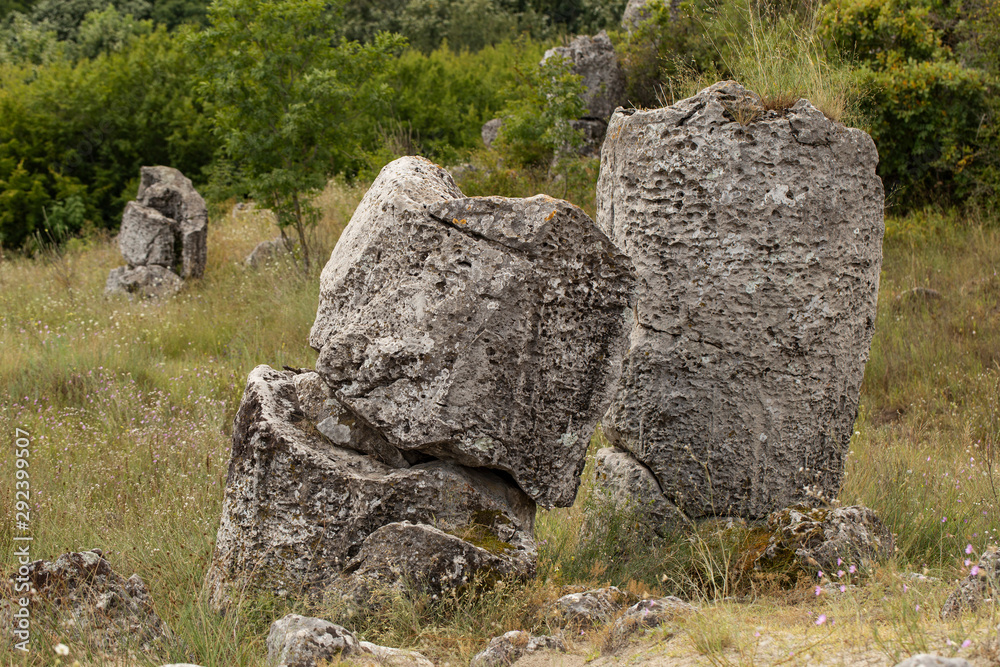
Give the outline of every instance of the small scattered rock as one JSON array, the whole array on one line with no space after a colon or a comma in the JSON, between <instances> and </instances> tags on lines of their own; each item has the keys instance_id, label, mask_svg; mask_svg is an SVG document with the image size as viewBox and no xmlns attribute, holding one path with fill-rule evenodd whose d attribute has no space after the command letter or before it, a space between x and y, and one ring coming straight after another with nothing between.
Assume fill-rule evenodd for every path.
<instances>
[{"instance_id":1,"label":"small scattered rock","mask_svg":"<svg viewBox=\"0 0 1000 667\"><path fill-rule=\"evenodd\" d=\"M244 260L244 265L252 268L256 268L275 261L291 254L291 250L290 246L294 243L285 237L279 236L273 239L259 243Z\"/></svg>"},{"instance_id":2,"label":"small scattered rock","mask_svg":"<svg viewBox=\"0 0 1000 667\"><path fill-rule=\"evenodd\" d=\"M353 633L345 628L322 619L290 614L272 624L267 640L269 664L278 667L315 667L322 662L345 659L359 665L379 664L394 667L432 667L433 663L417 652L379 646L369 642L359 641Z\"/></svg>"},{"instance_id":3,"label":"small scattered rock","mask_svg":"<svg viewBox=\"0 0 1000 667\"><path fill-rule=\"evenodd\" d=\"M525 655L540 651L566 651L566 644L561 638L550 636L533 636L524 631L515 630L491 639L486 649L475 656L470 663L470 667L507 667L515 662Z\"/></svg>"},{"instance_id":4,"label":"small scattered rock","mask_svg":"<svg viewBox=\"0 0 1000 667\"><path fill-rule=\"evenodd\" d=\"M995 546L983 553L978 562L976 573L967 575L949 596L943 605L942 618L953 618L958 616L964 611L974 612L978 610L989 593L991 588L995 591L1000 587L1000 552Z\"/></svg>"},{"instance_id":5,"label":"small scattered rock","mask_svg":"<svg viewBox=\"0 0 1000 667\"><path fill-rule=\"evenodd\" d=\"M180 291L183 285L183 281L179 276L163 266L154 265L133 267L127 266L119 267L111 271L106 282L105 294L109 296L119 294L127 296L131 299L137 296L141 298L166 298Z\"/></svg>"},{"instance_id":6,"label":"small scattered rock","mask_svg":"<svg viewBox=\"0 0 1000 667\"><path fill-rule=\"evenodd\" d=\"M626 605L634 601L635 597L613 586L563 595L553 603L548 614L550 621L560 627L578 628L582 629L607 623Z\"/></svg>"},{"instance_id":7,"label":"small scattered rock","mask_svg":"<svg viewBox=\"0 0 1000 667\"><path fill-rule=\"evenodd\" d=\"M608 636L603 649L605 653L612 653L624 647L630 637L644 629L656 627L677 618L697 611L696 607L672 595L661 599L649 599L643 600L628 608L623 615L616 620Z\"/></svg>"},{"instance_id":8,"label":"small scattered rock","mask_svg":"<svg viewBox=\"0 0 1000 667\"><path fill-rule=\"evenodd\" d=\"M894 667L971 667L971 664L966 660L962 658L945 658L937 655L927 654L917 654L899 663Z\"/></svg>"},{"instance_id":9,"label":"small scattered rock","mask_svg":"<svg viewBox=\"0 0 1000 667\"><path fill-rule=\"evenodd\" d=\"M754 562L755 569L766 571L796 567L809 571L821 570L829 574L853 564L859 566L885 559L893 553L894 543L891 532L870 508L862 506L854 506L832 509L797 505L772 513L767 520L767 530L770 534L767 546Z\"/></svg>"},{"instance_id":10,"label":"small scattered rock","mask_svg":"<svg viewBox=\"0 0 1000 667\"><path fill-rule=\"evenodd\" d=\"M904 302L908 300L915 299L926 301L934 301L942 298L941 293L937 290L925 287L914 287L899 294L896 298L896 302Z\"/></svg>"},{"instance_id":11,"label":"small scattered rock","mask_svg":"<svg viewBox=\"0 0 1000 667\"><path fill-rule=\"evenodd\" d=\"M51 561L37 560L26 566L28 578L33 589L33 614L51 618L63 632L78 636L82 642L103 655L125 655L146 654L163 647L170 637L170 631L155 611L146 585L137 573L126 579L113 571L111 564L96 550L66 553ZM3 598L13 599L13 592L3 591Z\"/></svg>"}]
</instances>

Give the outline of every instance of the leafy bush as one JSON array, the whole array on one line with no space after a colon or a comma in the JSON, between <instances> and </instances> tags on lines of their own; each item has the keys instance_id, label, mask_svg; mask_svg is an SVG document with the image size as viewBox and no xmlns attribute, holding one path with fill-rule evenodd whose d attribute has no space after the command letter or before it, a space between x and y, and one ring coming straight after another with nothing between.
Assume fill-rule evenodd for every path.
<instances>
[{"instance_id":1,"label":"leafy bush","mask_svg":"<svg viewBox=\"0 0 1000 667\"><path fill-rule=\"evenodd\" d=\"M19 247L34 233L46 233L46 218L60 222L56 229L49 227L48 235L76 233L87 220L99 228L115 229L125 202L134 197L141 165L162 164L172 165L197 181L203 168L210 162L215 146L207 119L191 92L197 61L177 39L162 28L137 38L120 53L108 54L74 64L59 60L44 66L0 66L0 183L5 193L0 198L0 243L7 247Z\"/></svg>"}]
</instances>

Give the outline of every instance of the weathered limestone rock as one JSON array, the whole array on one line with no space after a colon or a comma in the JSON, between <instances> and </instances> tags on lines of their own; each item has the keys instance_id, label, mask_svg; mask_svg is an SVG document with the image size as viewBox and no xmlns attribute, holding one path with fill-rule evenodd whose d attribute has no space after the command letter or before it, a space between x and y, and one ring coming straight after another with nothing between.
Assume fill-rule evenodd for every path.
<instances>
[{"instance_id":1,"label":"weathered limestone rock","mask_svg":"<svg viewBox=\"0 0 1000 667\"><path fill-rule=\"evenodd\" d=\"M615 387L626 342L632 285L631 265L580 209L543 195L524 200L493 197L464 198L448 174L423 158L407 157L386 165L360 205L322 272L319 308L309 341L319 352L317 371L345 411L336 424L366 429L406 456L428 455L467 466L506 471L529 497L545 506L569 506L574 500L590 436ZM341 430L339 438L355 437Z\"/></svg>"},{"instance_id":2,"label":"weathered limestone rock","mask_svg":"<svg viewBox=\"0 0 1000 667\"><path fill-rule=\"evenodd\" d=\"M645 599L631 606L616 620L609 633L603 648L604 653L613 653L626 645L631 637L645 629L657 627L679 617L688 615L697 611L696 607L673 596L669 596L661 599Z\"/></svg>"},{"instance_id":3,"label":"weathered limestone rock","mask_svg":"<svg viewBox=\"0 0 1000 667\"><path fill-rule=\"evenodd\" d=\"M131 201L126 206L118 239L119 248L125 260L133 267L155 265L170 269L175 263L174 236L175 221L156 210Z\"/></svg>"},{"instance_id":4,"label":"weathered limestone rock","mask_svg":"<svg viewBox=\"0 0 1000 667\"><path fill-rule=\"evenodd\" d=\"M839 489L873 331L884 227L882 183L875 173L878 154L866 133L830 121L803 99L783 113L764 111L757 96L732 82L722 82L668 108L647 111L619 110L612 118L603 149L597 196L598 224L635 262L640 284L633 333L619 392L601 425L610 441L649 468L659 483L664 498L690 519L712 516L760 517L808 498L831 498Z\"/></svg>"},{"instance_id":5,"label":"weathered limestone rock","mask_svg":"<svg viewBox=\"0 0 1000 667\"><path fill-rule=\"evenodd\" d=\"M129 297L138 296L142 298L164 298L177 293L183 285L183 281L174 273L167 268L157 265L132 267L126 266L115 268L109 274L105 288L105 295L123 294Z\"/></svg>"},{"instance_id":6,"label":"weathered limestone rock","mask_svg":"<svg viewBox=\"0 0 1000 667\"><path fill-rule=\"evenodd\" d=\"M274 667L316 667L320 664L329 664L338 660L346 660L355 665L370 665L375 664L394 667L432 667L433 663L417 652L384 647L358 640L354 634L343 627L318 618L289 614L272 624L267 640L268 652L268 663Z\"/></svg>"},{"instance_id":7,"label":"weathered limestone rock","mask_svg":"<svg viewBox=\"0 0 1000 667\"><path fill-rule=\"evenodd\" d=\"M972 667L971 663L963 658L947 658L932 654L917 654L898 663L895 667Z\"/></svg>"},{"instance_id":8,"label":"weathered limestone rock","mask_svg":"<svg viewBox=\"0 0 1000 667\"><path fill-rule=\"evenodd\" d=\"M978 610L991 590L996 594L1000 589L1000 551L995 547L991 547L988 551L984 552L973 570L962 580L954 591L949 596L942 607L942 617L948 619L960 616L963 611L974 612Z\"/></svg>"},{"instance_id":9,"label":"weathered limestone rock","mask_svg":"<svg viewBox=\"0 0 1000 667\"><path fill-rule=\"evenodd\" d=\"M621 27L631 34L636 28L650 17L650 8L651 0L628 0L628 2L622 16Z\"/></svg>"},{"instance_id":10,"label":"weathered limestone rock","mask_svg":"<svg viewBox=\"0 0 1000 667\"><path fill-rule=\"evenodd\" d=\"M245 265L251 268L258 268L266 264L271 263L290 254L290 242L280 236L257 244L244 261Z\"/></svg>"},{"instance_id":11,"label":"weathered limestone rock","mask_svg":"<svg viewBox=\"0 0 1000 667\"><path fill-rule=\"evenodd\" d=\"M495 118L486 122L481 129L481 136L484 143L487 148L491 148L493 144L496 140L499 134L499 130L503 125L503 120L499 118Z\"/></svg>"},{"instance_id":12,"label":"weathered limestone rock","mask_svg":"<svg viewBox=\"0 0 1000 667\"><path fill-rule=\"evenodd\" d=\"M533 636L524 631L514 630L500 636L492 638L487 647L470 661L470 667L506 667L513 664L523 656L532 653L543 651L559 651L563 652L567 650L565 642L561 638L550 636Z\"/></svg>"},{"instance_id":13,"label":"weathered limestone rock","mask_svg":"<svg viewBox=\"0 0 1000 667\"><path fill-rule=\"evenodd\" d=\"M190 180L175 168L163 166L141 167L141 179L136 201L141 205L155 210L164 216L174 221L174 247L179 250L171 263L178 268L176 272L184 279L201 277L204 272L207 256L207 208L204 200L194 188ZM127 262L134 263L126 257Z\"/></svg>"},{"instance_id":14,"label":"weathered limestone rock","mask_svg":"<svg viewBox=\"0 0 1000 667\"><path fill-rule=\"evenodd\" d=\"M634 513L635 517L651 527L656 532L665 536L668 528L683 523L684 518L677 508L666 500L655 477L648 467L639 462L626 451L616 448L601 448L595 455L595 477L598 483L597 492L616 509L618 514Z\"/></svg>"},{"instance_id":15,"label":"weathered limestone rock","mask_svg":"<svg viewBox=\"0 0 1000 667\"><path fill-rule=\"evenodd\" d=\"M625 78L612 42L604 30L594 36L577 36L567 47L556 47L545 52L542 63L556 56L560 56L568 62L573 73L581 76L583 85L586 91L583 99L587 117L607 120L623 100L625 91Z\"/></svg>"},{"instance_id":16,"label":"weathered limestone rock","mask_svg":"<svg viewBox=\"0 0 1000 667\"><path fill-rule=\"evenodd\" d=\"M408 468L394 468L364 454L331 441L316 429L315 419L328 417L336 404L316 382L316 373L297 374L259 366L252 371L234 424L233 447L215 553L207 578L215 607L226 607L232 588L262 587L278 594L319 593L338 583L338 574L354 563L355 556L372 554L371 569L376 569L380 528L406 521L435 526L439 531L489 547L490 565L504 572L526 577L534 572L535 546L532 538L535 504L522 491L491 471L470 469L447 461L415 458ZM361 423L352 423L351 433L358 441L379 436ZM448 583L443 571L438 571L437 584ZM383 577L386 587L398 583Z\"/></svg>"},{"instance_id":17,"label":"weathered limestone rock","mask_svg":"<svg viewBox=\"0 0 1000 667\"><path fill-rule=\"evenodd\" d=\"M754 562L754 567L760 570L786 569L797 567L812 573L818 570L829 574L853 565L860 567L887 559L894 552L894 541L890 531L871 509L863 506L854 506L832 509L795 506L772 513L767 519L767 529L771 534L766 547Z\"/></svg>"},{"instance_id":18,"label":"weathered limestone rock","mask_svg":"<svg viewBox=\"0 0 1000 667\"><path fill-rule=\"evenodd\" d=\"M609 622L623 607L636 601L637 597L612 586L562 596L553 603L548 615L551 623L559 627L586 628Z\"/></svg>"},{"instance_id":19,"label":"weathered limestone rock","mask_svg":"<svg viewBox=\"0 0 1000 667\"><path fill-rule=\"evenodd\" d=\"M170 636L169 630L154 610L149 593L142 579L136 573L127 579L113 571L110 563L102 557L102 551L96 550L66 553L51 561L35 561L26 566L28 579L35 592L31 602L32 623L36 624L43 618L57 627L62 636L85 645L99 654L120 656L145 654L164 646ZM4 601L16 598L14 591L2 590Z\"/></svg>"}]
</instances>

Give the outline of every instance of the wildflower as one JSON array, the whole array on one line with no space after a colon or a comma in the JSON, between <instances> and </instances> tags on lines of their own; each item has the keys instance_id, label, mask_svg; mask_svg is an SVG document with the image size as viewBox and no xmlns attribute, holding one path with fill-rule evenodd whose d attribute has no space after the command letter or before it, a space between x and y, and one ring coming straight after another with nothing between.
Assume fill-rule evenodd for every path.
<instances>
[{"instance_id":1,"label":"wildflower","mask_svg":"<svg viewBox=\"0 0 1000 667\"><path fill-rule=\"evenodd\" d=\"M842 578L844 576L845 572L842 570L838 570L837 575L838 578Z\"/></svg>"},{"instance_id":2,"label":"wildflower","mask_svg":"<svg viewBox=\"0 0 1000 667\"><path fill-rule=\"evenodd\" d=\"M822 625L826 622L827 618L826 614L821 614L817 619L816 621L816 625Z\"/></svg>"},{"instance_id":3,"label":"wildflower","mask_svg":"<svg viewBox=\"0 0 1000 667\"><path fill-rule=\"evenodd\" d=\"M818 571L818 575L817 575L820 579L824 577L824 574L822 570Z\"/></svg>"},{"instance_id":4,"label":"wildflower","mask_svg":"<svg viewBox=\"0 0 1000 667\"><path fill-rule=\"evenodd\" d=\"M849 572L852 574L856 572L856 568L855 565L850 565L849 568Z\"/></svg>"},{"instance_id":5,"label":"wildflower","mask_svg":"<svg viewBox=\"0 0 1000 667\"><path fill-rule=\"evenodd\" d=\"M962 642L961 647L964 648L969 648L971 645L971 640L967 639Z\"/></svg>"},{"instance_id":6,"label":"wildflower","mask_svg":"<svg viewBox=\"0 0 1000 667\"><path fill-rule=\"evenodd\" d=\"M842 565L843 561L841 557L840 559L839 556L837 560L837 564L838 566Z\"/></svg>"},{"instance_id":7,"label":"wildflower","mask_svg":"<svg viewBox=\"0 0 1000 667\"><path fill-rule=\"evenodd\" d=\"M844 593L845 591L846 593L846 587L845 585L841 585L840 588L840 592Z\"/></svg>"},{"instance_id":8,"label":"wildflower","mask_svg":"<svg viewBox=\"0 0 1000 667\"><path fill-rule=\"evenodd\" d=\"M972 543L968 544L965 550L965 552L967 555L972 553L973 552L973 548L971 544Z\"/></svg>"},{"instance_id":9,"label":"wildflower","mask_svg":"<svg viewBox=\"0 0 1000 667\"><path fill-rule=\"evenodd\" d=\"M69 654L69 647L64 644L60 643L54 647L55 654L62 656L65 656Z\"/></svg>"},{"instance_id":10,"label":"wildflower","mask_svg":"<svg viewBox=\"0 0 1000 667\"><path fill-rule=\"evenodd\" d=\"M822 593L822 587L818 585L815 588L815 595L818 596Z\"/></svg>"},{"instance_id":11,"label":"wildflower","mask_svg":"<svg viewBox=\"0 0 1000 667\"><path fill-rule=\"evenodd\" d=\"M971 563L971 560L967 558L967 559L964 560L964 565L965 567L969 567Z\"/></svg>"},{"instance_id":12,"label":"wildflower","mask_svg":"<svg viewBox=\"0 0 1000 667\"><path fill-rule=\"evenodd\" d=\"M973 576L978 576L980 569L978 565L974 565L971 569L970 571L970 575Z\"/></svg>"}]
</instances>

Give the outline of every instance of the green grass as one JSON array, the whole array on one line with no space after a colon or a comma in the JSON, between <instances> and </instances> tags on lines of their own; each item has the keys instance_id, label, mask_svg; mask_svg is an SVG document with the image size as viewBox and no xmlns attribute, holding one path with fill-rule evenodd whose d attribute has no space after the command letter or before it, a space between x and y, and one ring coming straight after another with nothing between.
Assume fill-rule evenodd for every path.
<instances>
[{"instance_id":1,"label":"green grass","mask_svg":"<svg viewBox=\"0 0 1000 667\"><path fill-rule=\"evenodd\" d=\"M876 331L841 501L872 506L898 536L899 552L856 593L835 601L815 600L810 586L781 590L740 575L739 558L747 533L709 525L692 532L656 539L625 513L604 507L593 498L590 461L576 507L538 513L539 577L528 584L508 582L484 594L455 596L437 604L419 594L396 598L380 614L357 620L354 628L371 641L418 649L441 663L464 664L493 636L515 628L546 632L544 606L567 586L617 585L639 594L679 594L717 610L717 622L689 621L665 645L706 655L714 662L751 664L769 649L754 638L753 624L780 634L787 627L809 630L789 651L820 641L848 643L870 621L881 631L869 648L886 656L922 647L940 648L986 624L986 620L942 627L933 615L951 579L962 574L967 543L978 552L997 541L996 454L1000 344L1000 230L981 221L929 212L889 221ZM229 450L229 432L247 374L256 364L312 366L316 354L305 344L317 303L318 277L287 263L248 272L239 263L256 243L275 235L264 216L232 218L219 206L210 225L208 274L165 302L130 302L101 296L107 271L121 263L117 250L107 238L94 238L37 258L6 257L0 264L0 432L9 444L17 427L31 433L32 556L47 559L68 551L99 547L125 577L136 571L147 582L159 612L182 642L148 664L188 660L207 667L263 664L269 622L300 605L264 597L243 599L239 613L220 617L209 610L202 584L218 525ZM567 179L543 173L497 172L466 177L464 190L520 196L545 191L579 202L592 213L595 162L581 161ZM364 188L334 183L320 199L326 215L317 232L316 245L328 253ZM11 572L14 497L11 447L0 449L0 571ZM10 665L52 665L51 645L70 644L73 658L88 662L84 645L68 631L38 621L33 656L6 658ZM913 587L884 604L880 591L901 592L899 573L925 570L945 581L923 592ZM821 612L843 620L843 639L825 639L812 620ZM747 596L757 603L751 608L717 607L719 599ZM938 300L906 293L915 286L939 291Z\"/></svg>"}]
</instances>

